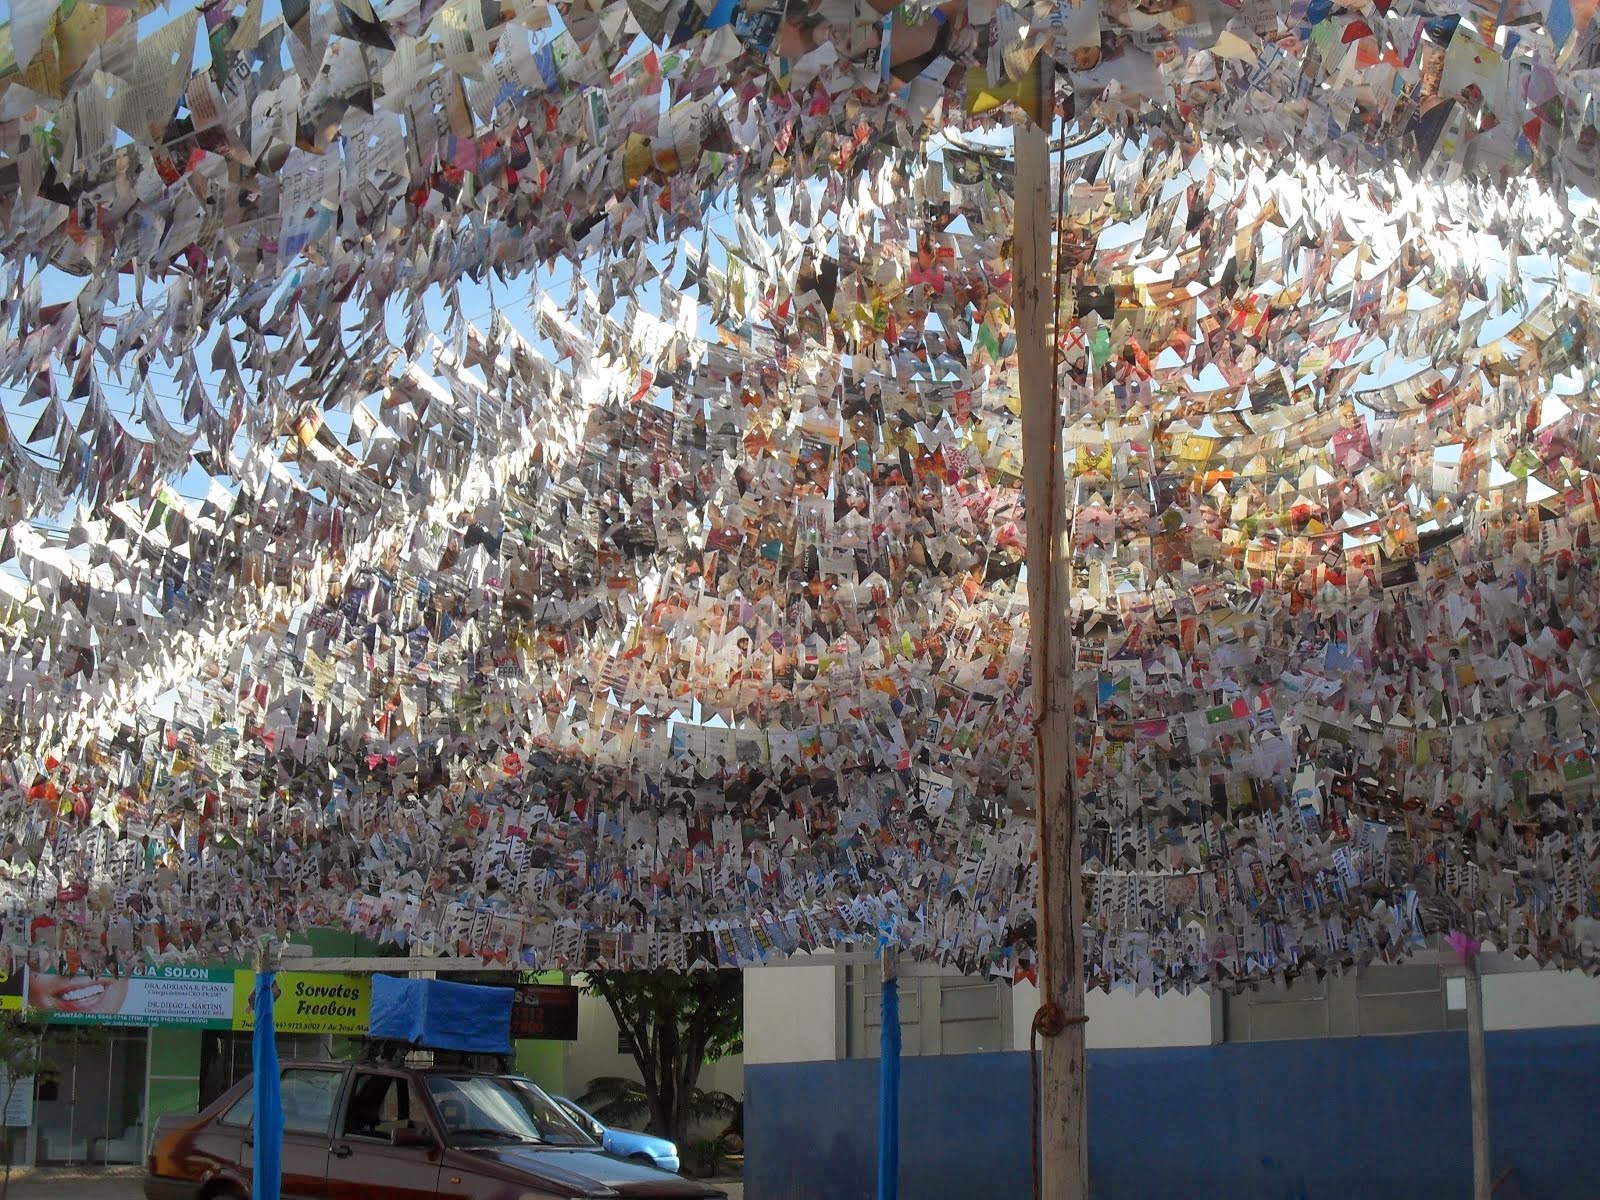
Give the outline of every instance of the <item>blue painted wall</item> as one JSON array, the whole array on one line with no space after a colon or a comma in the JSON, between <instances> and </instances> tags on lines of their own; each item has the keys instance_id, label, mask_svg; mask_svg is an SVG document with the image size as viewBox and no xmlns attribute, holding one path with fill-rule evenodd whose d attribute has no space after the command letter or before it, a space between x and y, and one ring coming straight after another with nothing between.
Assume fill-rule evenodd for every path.
<instances>
[{"instance_id":1,"label":"blue painted wall","mask_svg":"<svg viewBox=\"0 0 1600 1200\"><path fill-rule=\"evenodd\" d=\"M1461 1033L1091 1052L1089 1068L1091 1189L1096 1200L1172 1197L1197 1200L1412 1200L1471 1196L1468 1049ZM1029 1194L1029 1063L1023 1052L906 1058L903 1062L900 1191L907 1200L1024 1200ZM1494 1169L1517 1168L1495 1200L1600 1200L1600 1027L1491 1033L1487 1038ZM877 1127L877 1062L855 1061L746 1066L747 1200L873 1200Z\"/></svg>"}]
</instances>

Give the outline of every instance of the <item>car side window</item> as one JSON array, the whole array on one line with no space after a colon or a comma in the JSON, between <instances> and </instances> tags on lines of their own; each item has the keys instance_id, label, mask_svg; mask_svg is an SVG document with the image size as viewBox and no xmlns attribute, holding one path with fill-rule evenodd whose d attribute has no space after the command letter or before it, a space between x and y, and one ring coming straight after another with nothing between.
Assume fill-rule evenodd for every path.
<instances>
[{"instance_id":1,"label":"car side window","mask_svg":"<svg viewBox=\"0 0 1600 1200\"><path fill-rule=\"evenodd\" d=\"M326 1133L330 1124L343 1075L341 1071L290 1068L283 1071L281 1077L281 1090L285 1132Z\"/></svg>"},{"instance_id":2,"label":"car side window","mask_svg":"<svg viewBox=\"0 0 1600 1200\"><path fill-rule=\"evenodd\" d=\"M603 1140L604 1128L596 1119L570 1101L563 1099L556 1101L562 1109L578 1126L597 1140Z\"/></svg>"},{"instance_id":3,"label":"car side window","mask_svg":"<svg viewBox=\"0 0 1600 1200\"><path fill-rule=\"evenodd\" d=\"M254 1109L254 1096L252 1090L247 1090L242 1096L231 1105L220 1119L220 1123L229 1126L242 1126L248 1128L253 1125Z\"/></svg>"},{"instance_id":4,"label":"car side window","mask_svg":"<svg viewBox=\"0 0 1600 1200\"><path fill-rule=\"evenodd\" d=\"M387 1141L395 1130L401 1128L421 1128L421 1113L413 1104L409 1081L399 1076L360 1072L356 1075L347 1103L341 1128L341 1135L347 1137L369 1138Z\"/></svg>"}]
</instances>

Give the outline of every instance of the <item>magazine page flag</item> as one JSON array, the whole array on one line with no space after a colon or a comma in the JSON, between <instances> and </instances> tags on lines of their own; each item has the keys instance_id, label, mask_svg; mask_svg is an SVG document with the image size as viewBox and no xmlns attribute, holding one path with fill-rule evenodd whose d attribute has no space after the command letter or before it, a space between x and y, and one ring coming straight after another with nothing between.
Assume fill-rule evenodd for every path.
<instances>
[{"instance_id":1,"label":"magazine page flag","mask_svg":"<svg viewBox=\"0 0 1600 1200\"><path fill-rule=\"evenodd\" d=\"M1015 980L1032 974L1037 930L1028 588L1005 126L1050 123L1060 229L1059 390L1069 478L1086 941L1092 985L1187 992L1400 959L1458 931L1540 963L1600 971L1596 410L1596 23L1522 4L1124 0L970 6L507 2L327 10L24 4L0 34L0 963L67 1005L156 995L160 972L237 960L262 938L324 926L530 969L739 966L892 938L908 957ZM358 1020L367 998L306 992L307 1020Z\"/></svg>"}]
</instances>

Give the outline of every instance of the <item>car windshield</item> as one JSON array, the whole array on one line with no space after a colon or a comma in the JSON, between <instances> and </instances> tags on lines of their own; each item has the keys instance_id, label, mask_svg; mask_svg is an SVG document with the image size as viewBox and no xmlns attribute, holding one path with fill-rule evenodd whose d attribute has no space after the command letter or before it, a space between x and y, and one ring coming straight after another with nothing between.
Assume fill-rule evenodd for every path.
<instances>
[{"instance_id":1,"label":"car windshield","mask_svg":"<svg viewBox=\"0 0 1600 1200\"><path fill-rule=\"evenodd\" d=\"M597 1139L603 1135L603 1128L598 1120L570 1100L564 1097L554 1097L557 1103L566 1115L570 1117L575 1124L584 1129Z\"/></svg>"},{"instance_id":2,"label":"car windshield","mask_svg":"<svg viewBox=\"0 0 1600 1200\"><path fill-rule=\"evenodd\" d=\"M559 1106L528 1080L511 1076L428 1074L423 1078L449 1138L459 1144L526 1143L577 1146L593 1145L593 1140L566 1115Z\"/></svg>"}]
</instances>

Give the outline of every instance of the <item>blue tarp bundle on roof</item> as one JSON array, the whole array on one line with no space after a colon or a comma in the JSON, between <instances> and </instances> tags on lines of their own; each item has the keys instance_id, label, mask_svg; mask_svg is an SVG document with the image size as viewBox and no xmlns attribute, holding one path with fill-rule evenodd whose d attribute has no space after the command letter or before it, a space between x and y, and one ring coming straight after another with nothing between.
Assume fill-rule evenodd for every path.
<instances>
[{"instance_id":1,"label":"blue tarp bundle on roof","mask_svg":"<svg viewBox=\"0 0 1600 1200\"><path fill-rule=\"evenodd\" d=\"M420 1047L478 1053L511 1054L510 1021L514 989L463 984L427 979L408 979L378 975L373 977L370 1028L370 1037L398 1040Z\"/></svg>"}]
</instances>

